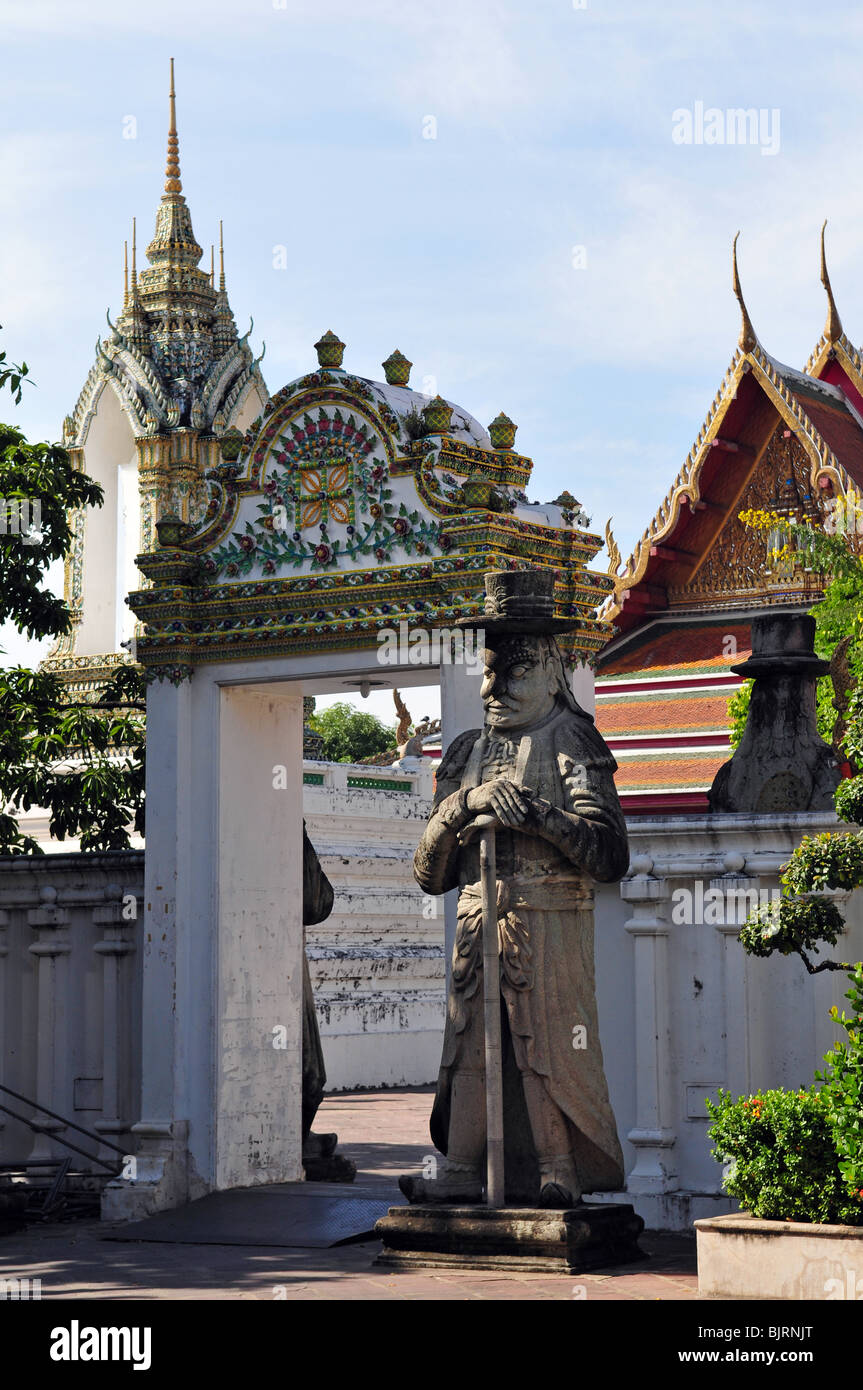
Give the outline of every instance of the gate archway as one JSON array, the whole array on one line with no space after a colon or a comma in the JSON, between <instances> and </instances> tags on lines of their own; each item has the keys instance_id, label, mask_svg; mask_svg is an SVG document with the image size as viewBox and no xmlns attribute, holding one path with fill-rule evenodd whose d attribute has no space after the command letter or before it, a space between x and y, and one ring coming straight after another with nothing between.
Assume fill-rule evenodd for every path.
<instances>
[{"instance_id":1,"label":"gate archway","mask_svg":"<svg viewBox=\"0 0 863 1390\"><path fill-rule=\"evenodd\" d=\"M533 463L513 450L515 427L502 416L486 432L472 417L439 397L430 400L408 389L402 358L388 359L386 384L342 371L341 344L329 334L318 343L319 369L277 392L243 438L223 436L220 464L206 475L211 498L197 526L168 516L157 521L159 547L137 561L151 585L129 597L140 624L136 652L149 680L142 1089L136 1182L115 1186L108 1203L112 1216L136 1216L222 1188L300 1179L302 695L328 693L372 679L408 687L440 673L443 743L480 721L479 682L464 663L414 662L408 642L383 666L381 634L437 630L480 610L485 570L539 564L556 569L555 612L578 623L568 654L577 661L591 657L609 636L593 613L614 582L587 569L602 539L577 527L577 502L567 494L550 504L529 503L525 494ZM578 696L589 705L590 671L582 667ZM284 1027L287 1047L272 1048L275 1026ZM288 769L274 786L274 765Z\"/></svg>"}]
</instances>

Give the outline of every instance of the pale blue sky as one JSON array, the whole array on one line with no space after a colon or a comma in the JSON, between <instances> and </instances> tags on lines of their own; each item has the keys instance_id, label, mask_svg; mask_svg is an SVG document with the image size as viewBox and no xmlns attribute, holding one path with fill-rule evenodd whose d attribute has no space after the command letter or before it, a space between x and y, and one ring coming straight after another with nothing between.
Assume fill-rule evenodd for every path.
<instances>
[{"instance_id":1,"label":"pale blue sky","mask_svg":"<svg viewBox=\"0 0 863 1390\"><path fill-rule=\"evenodd\" d=\"M825 304L818 278L818 231L826 215L832 280L846 330L856 343L863 339L863 291L858 240L863 200L855 145L861 122L862 13L836 0L722 6L690 0L599 0L526 3L480 0L284 0L77 4L3 0L0 6L4 78L0 95L0 317L3 345L29 361L39 389L29 391L16 417L32 437L57 437L89 368L106 309L121 307L123 241L135 213L141 247L150 237L163 178L169 55L176 57L181 166L197 238L207 249L224 217L229 294L241 331L255 315L254 344L268 343L263 372L272 391L311 366L315 338L330 327L347 343L345 366L372 377L395 345L413 359L413 382L433 374L441 391L486 423L503 408L520 426L516 445L535 459L531 496L547 501L566 486L583 502L599 531L611 513L624 556L648 521L689 448L733 351L739 323L730 288L730 245L738 226L743 287L758 334L772 355L801 366L823 327ZM673 112L696 104L780 111L780 151L771 157L755 145L679 145L672 140ZM272 267L276 246L287 247L287 270ZM585 247L585 268L573 267L573 246ZM136 118L137 139L122 138L128 116ZM2 634L11 655L34 656ZM430 117L437 122L436 139L422 138Z\"/></svg>"}]
</instances>

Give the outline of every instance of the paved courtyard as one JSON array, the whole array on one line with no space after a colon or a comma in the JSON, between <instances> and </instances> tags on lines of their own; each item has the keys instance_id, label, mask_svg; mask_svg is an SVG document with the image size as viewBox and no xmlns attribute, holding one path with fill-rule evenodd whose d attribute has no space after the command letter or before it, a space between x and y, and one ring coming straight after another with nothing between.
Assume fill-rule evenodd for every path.
<instances>
[{"instance_id":1,"label":"paved courtyard","mask_svg":"<svg viewBox=\"0 0 863 1390\"><path fill-rule=\"evenodd\" d=\"M43 1224L0 1240L0 1277L41 1278L43 1299L172 1300L528 1300L649 1301L693 1300L697 1295L694 1238L647 1233L640 1241L649 1258L634 1265L579 1275L524 1275L497 1272L395 1271L373 1266L381 1245L376 1240L329 1249L104 1241L105 1225L89 1222ZM433 1091L429 1088L345 1093L325 1099L315 1129L339 1131L341 1149L358 1164L357 1184L378 1190L382 1180L392 1181L395 1201L397 1174L420 1167L424 1155L432 1151L427 1129Z\"/></svg>"}]
</instances>

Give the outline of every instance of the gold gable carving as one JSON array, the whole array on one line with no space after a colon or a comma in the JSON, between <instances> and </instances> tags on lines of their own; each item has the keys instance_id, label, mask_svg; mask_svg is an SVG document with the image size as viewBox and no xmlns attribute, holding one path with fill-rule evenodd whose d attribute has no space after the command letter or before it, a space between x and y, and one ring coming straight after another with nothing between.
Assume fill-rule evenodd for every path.
<instances>
[{"instance_id":1,"label":"gold gable carving","mask_svg":"<svg viewBox=\"0 0 863 1390\"><path fill-rule=\"evenodd\" d=\"M746 488L716 537L709 553L692 580L685 585L668 590L669 603L675 606L726 604L731 600L754 596L765 596L775 580L768 567L765 534L746 527L739 519L740 512L747 510L771 510L777 500L794 494L787 481L791 478L800 496L809 494L811 465L805 449L794 436L784 438L785 425L779 422ZM824 507L817 498L819 514L823 517Z\"/></svg>"}]
</instances>

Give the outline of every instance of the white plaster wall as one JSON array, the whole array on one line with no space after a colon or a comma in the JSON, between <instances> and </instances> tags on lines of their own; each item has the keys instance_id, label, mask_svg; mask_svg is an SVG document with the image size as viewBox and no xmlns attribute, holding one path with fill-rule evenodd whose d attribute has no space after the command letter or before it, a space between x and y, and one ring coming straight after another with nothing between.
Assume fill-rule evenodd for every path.
<instances>
[{"instance_id":1,"label":"white plaster wall","mask_svg":"<svg viewBox=\"0 0 863 1390\"><path fill-rule=\"evenodd\" d=\"M261 392L254 382L251 387L242 398L238 408L235 409L228 423L229 427L236 428L244 433L252 422L260 415L268 397L266 392Z\"/></svg>"},{"instance_id":2,"label":"white plaster wall","mask_svg":"<svg viewBox=\"0 0 863 1390\"><path fill-rule=\"evenodd\" d=\"M301 1179L300 1092L302 1033L302 894L295 891L302 882L301 806L296 785L284 785L274 771L280 764L297 769L302 753L302 696L289 686L264 688L228 687L220 691L217 993L215 1055L215 1187L224 1188Z\"/></svg>"},{"instance_id":3,"label":"white plaster wall","mask_svg":"<svg viewBox=\"0 0 863 1390\"><path fill-rule=\"evenodd\" d=\"M136 458L120 463L117 474L117 583L114 650L119 650L122 642L130 640L134 633L136 617L125 601L127 594L141 587L142 577L135 560L141 549L141 501Z\"/></svg>"},{"instance_id":4,"label":"white plaster wall","mask_svg":"<svg viewBox=\"0 0 863 1390\"><path fill-rule=\"evenodd\" d=\"M711 1157L704 1097L721 1086L738 1095L769 1087L798 1087L810 1084L837 1032L828 1017L831 1004L841 1004L847 984L845 974L830 971L811 978L797 957L752 958L746 955L736 938L744 914L732 903L724 924L698 920L688 924L672 922L675 890L701 887L776 889L780 866L803 836L837 827L832 814L813 815L631 818L628 822L632 867L624 884L596 886L596 962L601 1041L611 1099L625 1156L628 1198L652 1228L685 1229L693 1219L735 1209L737 1204L720 1194L721 1168ZM858 892L843 905L850 928L830 957L854 961L863 958L863 893ZM653 1028L637 1006L645 1001L664 1001Z\"/></svg>"},{"instance_id":5,"label":"white plaster wall","mask_svg":"<svg viewBox=\"0 0 863 1390\"><path fill-rule=\"evenodd\" d=\"M571 687L580 707L592 716L596 714L595 672L587 662L579 662L574 667L571 680Z\"/></svg>"},{"instance_id":6,"label":"white plaster wall","mask_svg":"<svg viewBox=\"0 0 863 1390\"><path fill-rule=\"evenodd\" d=\"M740 912L733 904L726 921L674 922L675 890L697 890L777 887L779 867L802 837L837 824L828 815L630 818L631 871L623 883L596 887L596 955L601 1047L628 1175L625 1194L653 1228L686 1229L694 1219L734 1209L721 1191L721 1166L711 1158L704 1099L721 1085L739 1096L761 1088L808 1086L836 1035L828 1009L843 1002L845 975L830 972L811 978L797 958L748 958L737 941ZM142 959L149 957L143 1009L143 1043L149 1054L142 1113L134 1102L140 1045L137 1005L121 1019L130 1044L120 1068L121 1121L136 1128L133 1143L158 1147L180 1120L188 1125L192 1192L211 1154L216 1097L229 1068L239 1088L239 1101L222 1100L222 1114L266 1114L273 1094L296 1095L296 1052L261 1056L277 1006L262 976L258 1007L248 1009L248 951L223 914L218 937L224 983L217 1024L208 1013L207 983L216 973L214 865L205 848L220 826L207 733L206 694L184 687L156 699L151 712L166 766L152 775L174 776L192 819L180 836L181 884L172 886L155 873L161 855L176 854L177 822L167 812L150 827L147 915L128 938L135 948L122 958L130 999L140 998ZM306 772L324 776L325 785L303 788L307 827L336 893L332 916L306 933L330 1088L424 1083L437 1076L444 1014L443 925L439 900L424 900L412 878L411 859L430 805L430 773L306 763ZM37 864L0 864L0 1080L30 1095L44 1083L61 1113L73 1116L76 1080L104 1076L106 959L96 949L106 930L95 919L107 881L136 885L141 862L118 855L111 870L54 856ZM224 763L228 788L246 782L248 802L235 800L237 819L248 818L261 771L272 758L272 741L260 736L260 757L250 761L246 734ZM275 839L239 846L272 896L282 885ZM863 959L863 893L843 905L850 928L832 955ZM2 1161L23 1161L33 1150L32 1135L0 1117ZM410 783L409 792L346 787L354 775ZM190 765L176 764L170 730L186 721ZM40 995L34 942L47 946L51 960ZM279 955L270 930L279 904L267 898L260 929ZM243 867L224 849L228 884ZM229 911L243 929L243 892ZM284 976L290 969L271 955L266 969ZM213 1061L213 1027L226 1044ZM56 903L41 895L50 885L58 888Z\"/></svg>"},{"instance_id":7,"label":"white plaster wall","mask_svg":"<svg viewBox=\"0 0 863 1390\"><path fill-rule=\"evenodd\" d=\"M120 618L118 612L118 526L119 505L118 470L129 465L136 474L136 448L132 429L113 388L107 382L100 394L95 415L90 425L84 448L84 471L103 487L104 500L101 508L87 508L84 533L82 620L76 635L76 652L80 655L105 654L116 650L117 629Z\"/></svg>"},{"instance_id":8,"label":"white plaster wall","mask_svg":"<svg viewBox=\"0 0 863 1390\"><path fill-rule=\"evenodd\" d=\"M141 987L140 923L143 892L143 854L134 853L97 855L57 854L45 859L16 858L0 860L0 1083L27 1097L37 1099L69 1119L123 1147L137 1113L140 1083ZM68 1151L52 1136L63 1133L91 1155L115 1161L112 1151L55 1123L46 1135L35 1136L24 1123L0 1112L0 1163L26 1166L32 1158L62 1158ZM27 1104L0 1094L0 1101L18 1113L33 1116ZM99 1170L72 1152L75 1169Z\"/></svg>"}]
</instances>

